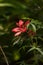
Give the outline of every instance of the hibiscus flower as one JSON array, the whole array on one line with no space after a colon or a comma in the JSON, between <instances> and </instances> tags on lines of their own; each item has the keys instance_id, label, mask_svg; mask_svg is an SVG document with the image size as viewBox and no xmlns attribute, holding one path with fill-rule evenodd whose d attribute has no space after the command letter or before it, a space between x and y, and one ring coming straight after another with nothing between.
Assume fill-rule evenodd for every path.
<instances>
[{"instance_id":1,"label":"hibiscus flower","mask_svg":"<svg viewBox=\"0 0 43 65\"><path fill-rule=\"evenodd\" d=\"M31 22L29 21L23 22L22 20L18 20L20 21L16 23L17 27L12 29L12 32L15 32L14 36L18 36L22 33L26 32L27 31L27 27L26 26Z\"/></svg>"}]
</instances>

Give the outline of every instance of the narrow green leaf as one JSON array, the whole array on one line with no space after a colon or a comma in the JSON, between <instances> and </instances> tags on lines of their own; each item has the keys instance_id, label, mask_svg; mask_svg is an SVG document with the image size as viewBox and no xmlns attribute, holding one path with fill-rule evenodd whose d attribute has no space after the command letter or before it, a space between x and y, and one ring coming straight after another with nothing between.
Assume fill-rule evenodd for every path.
<instances>
[{"instance_id":1,"label":"narrow green leaf","mask_svg":"<svg viewBox=\"0 0 43 65\"><path fill-rule=\"evenodd\" d=\"M12 4L8 3L0 3L0 7L10 6L14 6Z\"/></svg>"},{"instance_id":2,"label":"narrow green leaf","mask_svg":"<svg viewBox=\"0 0 43 65\"><path fill-rule=\"evenodd\" d=\"M18 43L20 41L21 37L17 39L13 44L14 45Z\"/></svg>"},{"instance_id":3,"label":"narrow green leaf","mask_svg":"<svg viewBox=\"0 0 43 65\"><path fill-rule=\"evenodd\" d=\"M42 56L43 54L43 50L42 52L40 48L36 48L37 51L41 53Z\"/></svg>"},{"instance_id":4,"label":"narrow green leaf","mask_svg":"<svg viewBox=\"0 0 43 65\"><path fill-rule=\"evenodd\" d=\"M36 26L33 24L31 24L32 27L34 32L36 32Z\"/></svg>"},{"instance_id":5,"label":"narrow green leaf","mask_svg":"<svg viewBox=\"0 0 43 65\"><path fill-rule=\"evenodd\" d=\"M35 47L33 47L29 49L28 52L32 51L33 50L37 48Z\"/></svg>"}]
</instances>

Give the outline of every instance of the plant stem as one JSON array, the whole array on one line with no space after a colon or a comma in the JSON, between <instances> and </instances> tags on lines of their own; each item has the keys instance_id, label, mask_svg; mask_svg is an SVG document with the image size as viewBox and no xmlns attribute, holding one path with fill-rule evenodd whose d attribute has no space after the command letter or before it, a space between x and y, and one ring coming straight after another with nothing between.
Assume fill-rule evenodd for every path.
<instances>
[{"instance_id":1,"label":"plant stem","mask_svg":"<svg viewBox=\"0 0 43 65\"><path fill-rule=\"evenodd\" d=\"M0 49L3 55L7 65L9 65L7 58L1 46L0 45Z\"/></svg>"}]
</instances>

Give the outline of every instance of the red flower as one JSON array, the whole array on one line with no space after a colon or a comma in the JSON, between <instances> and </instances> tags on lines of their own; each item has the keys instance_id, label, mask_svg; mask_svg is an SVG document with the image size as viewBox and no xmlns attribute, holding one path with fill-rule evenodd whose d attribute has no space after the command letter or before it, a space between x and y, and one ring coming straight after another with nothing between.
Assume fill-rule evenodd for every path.
<instances>
[{"instance_id":1,"label":"red flower","mask_svg":"<svg viewBox=\"0 0 43 65\"><path fill-rule=\"evenodd\" d=\"M19 27L17 27L12 29L12 32L15 32L15 35L13 36L17 36L21 34L22 33L27 31L27 27L26 29L27 24L31 23L28 21L25 22L25 24L22 20L18 20L20 21L15 24Z\"/></svg>"},{"instance_id":2,"label":"red flower","mask_svg":"<svg viewBox=\"0 0 43 65\"><path fill-rule=\"evenodd\" d=\"M31 30L29 30L28 33L29 36L34 36L36 33Z\"/></svg>"}]
</instances>

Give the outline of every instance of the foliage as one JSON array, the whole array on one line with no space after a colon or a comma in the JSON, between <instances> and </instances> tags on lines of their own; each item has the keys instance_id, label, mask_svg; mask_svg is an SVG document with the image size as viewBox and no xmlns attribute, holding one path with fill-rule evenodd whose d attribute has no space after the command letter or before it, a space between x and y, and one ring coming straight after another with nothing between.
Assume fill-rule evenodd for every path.
<instances>
[{"instance_id":1,"label":"foliage","mask_svg":"<svg viewBox=\"0 0 43 65\"><path fill-rule=\"evenodd\" d=\"M42 64L43 65L43 0L22 0L24 1L20 0L0 0L0 64L1 65L1 63L7 63L7 65L12 64L10 63L15 63L12 65L41 65ZM37 33L33 36L33 35L30 36L26 33L24 33L19 36L14 36L14 32L13 34L12 29L16 27L16 22L19 22L19 20L23 20L23 22L28 21L26 20L30 20L30 24L32 25L27 25L27 28L32 30L32 31Z\"/></svg>"}]
</instances>

